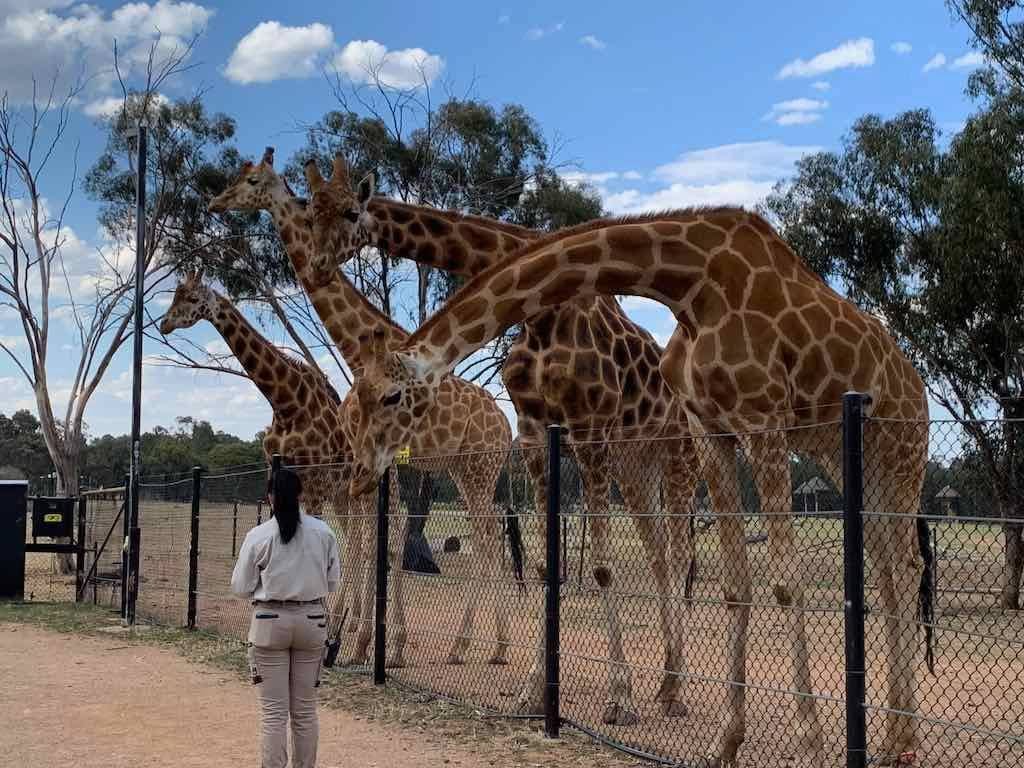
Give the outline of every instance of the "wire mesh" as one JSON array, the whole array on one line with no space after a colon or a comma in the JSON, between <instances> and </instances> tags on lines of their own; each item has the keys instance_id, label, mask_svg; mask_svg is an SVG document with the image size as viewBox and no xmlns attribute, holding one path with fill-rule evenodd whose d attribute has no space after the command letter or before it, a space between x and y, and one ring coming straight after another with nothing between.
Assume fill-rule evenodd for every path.
<instances>
[{"instance_id":1,"label":"wire mesh","mask_svg":"<svg viewBox=\"0 0 1024 768\"><path fill-rule=\"evenodd\" d=\"M844 569L840 422L805 429L730 436L563 444L560 475L561 714L568 722L610 743L664 762L693 766L737 748L735 766L843 765L845 760ZM1003 422L964 426L867 420L863 437L868 744L872 764L901 761L919 766L1024 766L1023 618L1018 606L1024 552L1016 429ZM387 656L391 680L501 714L534 716L542 712L546 448L410 459L390 472ZM347 465L298 463L310 511L331 524L342 546L343 585L330 602L332 627L342 626L342 664L364 670L373 658L377 493L349 499ZM230 574L245 533L267 519L265 466L203 473L199 508L198 627L244 642L251 606L230 593ZM186 622L192 479L171 478L143 484L140 616L178 625ZM124 494L91 498L87 506L87 548L108 532ZM96 571L101 575L119 578L120 546L109 546ZM935 671L928 670L926 629L931 629ZM931 596L930 613L920 598L923 586Z\"/></svg>"},{"instance_id":2,"label":"wire mesh","mask_svg":"<svg viewBox=\"0 0 1024 768\"><path fill-rule=\"evenodd\" d=\"M869 420L865 427L865 531L867 555L867 648L870 751L877 760L912 754L921 766L1024 766L1024 617L1019 610L1021 531L1024 524L1020 498L1019 425L1012 422L932 423ZM920 459L916 476L906 458L912 446L927 438L928 451ZM907 656L905 666L891 662ZM901 677L901 666L910 667Z\"/></svg>"},{"instance_id":3,"label":"wire mesh","mask_svg":"<svg viewBox=\"0 0 1024 768\"><path fill-rule=\"evenodd\" d=\"M119 611L121 607L123 532L123 516L125 498L124 487L119 487L84 492L86 517L85 540L85 570L84 577L88 577L81 599Z\"/></svg>"}]
</instances>

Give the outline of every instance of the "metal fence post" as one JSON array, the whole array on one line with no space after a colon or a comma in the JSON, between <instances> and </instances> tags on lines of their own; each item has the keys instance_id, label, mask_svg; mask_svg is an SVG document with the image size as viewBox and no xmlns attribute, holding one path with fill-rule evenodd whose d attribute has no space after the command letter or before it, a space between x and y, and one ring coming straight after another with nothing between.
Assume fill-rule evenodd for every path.
<instances>
[{"instance_id":1,"label":"metal fence post","mask_svg":"<svg viewBox=\"0 0 1024 768\"><path fill-rule=\"evenodd\" d=\"M544 691L545 737L554 739L559 737L560 721L560 669L559 664L560 642L560 560L561 552L559 539L561 531L559 523L561 481L560 472L560 449L561 427L551 424L548 428L548 462L546 528L547 533L546 552L545 619L545 687Z\"/></svg>"},{"instance_id":2,"label":"metal fence post","mask_svg":"<svg viewBox=\"0 0 1024 768\"><path fill-rule=\"evenodd\" d=\"M121 616L126 621L128 617L128 591L129 569L128 546L130 531L130 520L128 509L131 479L131 475L125 475L124 481L123 510L123 532L121 574Z\"/></svg>"},{"instance_id":3,"label":"metal fence post","mask_svg":"<svg viewBox=\"0 0 1024 768\"><path fill-rule=\"evenodd\" d=\"M863 408L867 396L852 392L843 395L843 481L844 531L843 543L844 565L844 639L846 674L845 691L847 768L865 768L867 760L865 640L863 495Z\"/></svg>"},{"instance_id":4,"label":"metal fence post","mask_svg":"<svg viewBox=\"0 0 1024 768\"><path fill-rule=\"evenodd\" d=\"M77 539L76 558L76 594L75 601L80 602L84 591L83 586L83 580L85 568L86 511L87 509L86 496L80 495L78 501Z\"/></svg>"},{"instance_id":5,"label":"metal fence post","mask_svg":"<svg viewBox=\"0 0 1024 768\"><path fill-rule=\"evenodd\" d=\"M375 685L384 685L386 681L385 666L386 644L387 577L389 493L390 489L389 482L390 468L383 473L379 483L377 512L375 614L373 677ZM401 567L400 563L395 567Z\"/></svg>"},{"instance_id":6,"label":"metal fence post","mask_svg":"<svg viewBox=\"0 0 1024 768\"><path fill-rule=\"evenodd\" d=\"M197 615L198 562L199 552L199 537L200 533L199 524L202 468L197 466L192 469L192 496L190 530L188 593L187 624L188 629L192 630L196 629Z\"/></svg>"}]
</instances>

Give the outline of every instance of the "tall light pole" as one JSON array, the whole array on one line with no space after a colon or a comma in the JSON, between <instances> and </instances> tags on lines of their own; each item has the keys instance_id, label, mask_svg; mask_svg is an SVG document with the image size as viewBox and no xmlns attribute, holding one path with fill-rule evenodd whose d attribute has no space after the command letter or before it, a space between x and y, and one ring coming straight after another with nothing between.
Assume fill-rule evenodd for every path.
<instances>
[{"instance_id":1,"label":"tall light pole","mask_svg":"<svg viewBox=\"0 0 1024 768\"><path fill-rule=\"evenodd\" d=\"M122 606L122 616L128 625L134 625L139 582L140 545L141 541L139 522L139 490L141 470L141 404L143 337L143 309L145 269L147 125L141 120L135 133L137 153L136 206L136 254L134 296L134 326L132 380L132 406L130 480L128 511L129 534L128 541L128 584L126 605Z\"/></svg>"}]
</instances>

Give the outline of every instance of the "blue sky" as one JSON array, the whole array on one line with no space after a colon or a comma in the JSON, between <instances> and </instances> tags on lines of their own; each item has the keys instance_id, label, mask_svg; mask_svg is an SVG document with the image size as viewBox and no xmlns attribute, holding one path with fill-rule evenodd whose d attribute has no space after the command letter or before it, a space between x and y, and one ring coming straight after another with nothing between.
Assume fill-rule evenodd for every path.
<instances>
[{"instance_id":1,"label":"blue sky","mask_svg":"<svg viewBox=\"0 0 1024 768\"><path fill-rule=\"evenodd\" d=\"M59 66L66 73L81 66L94 76L68 131L78 143L79 167L89 167L103 143L94 117L116 93L108 74L114 37L129 57L147 48L158 27L168 42L205 30L191 60L197 67L165 89L169 97L204 91L206 104L238 119L237 145L250 155L273 143L284 158L302 143L295 125L315 120L334 105L322 71L331 67L356 80L367 58L383 62L396 82L412 76L411 62L420 62L438 89L444 81L495 104L520 103L560 142L570 178L585 178L599 188L609 211L630 212L700 203L755 203L805 152L835 148L856 117L869 112L889 116L909 108L928 107L945 130L954 132L973 108L962 89L978 57L971 55L966 28L953 22L942 0L831 2L641 2L392 2L100 3L82 7L57 0L0 0L0 90L24 100L31 75L45 82ZM147 367L143 423L148 427L184 414L210 419L216 427L249 437L269 421L270 411L253 387L238 378ZM86 415L91 435L128 431L128 354L121 354ZM94 205L77 193L67 219L73 231L65 256L87 272L98 248L110 248L97 230ZM0 357L0 412L34 405L12 362ZM634 318L664 341L674 325L665 311L649 302L629 299L626 304ZM74 350L68 327L59 325L49 373L57 388L68 380ZM45 194L57 200L68 185L72 143L67 144L46 180ZM18 324L0 309L0 339L17 344ZM191 333L200 344L215 342L215 331L203 324Z\"/></svg>"}]
</instances>

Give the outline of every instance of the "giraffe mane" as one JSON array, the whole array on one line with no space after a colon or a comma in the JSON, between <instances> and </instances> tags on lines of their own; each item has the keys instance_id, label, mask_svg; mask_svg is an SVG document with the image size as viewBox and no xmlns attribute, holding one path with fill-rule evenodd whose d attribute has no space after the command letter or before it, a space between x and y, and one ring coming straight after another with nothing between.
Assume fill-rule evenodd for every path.
<instances>
[{"instance_id":1,"label":"giraffe mane","mask_svg":"<svg viewBox=\"0 0 1024 768\"><path fill-rule=\"evenodd\" d=\"M453 223L467 223L476 224L487 229L500 231L520 238L534 240L538 238L538 231L519 225L475 214L464 213L456 210L430 207L429 214ZM381 195L375 195L375 199L385 202L388 206L405 210L413 214L422 214L424 206L419 206Z\"/></svg>"}]
</instances>

